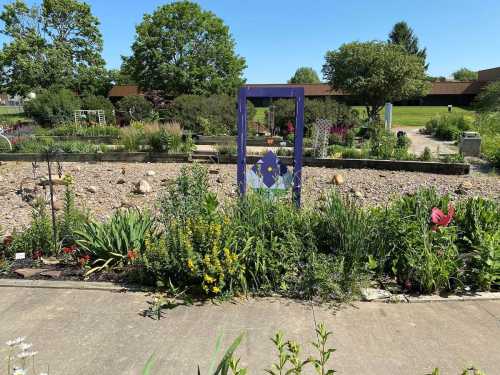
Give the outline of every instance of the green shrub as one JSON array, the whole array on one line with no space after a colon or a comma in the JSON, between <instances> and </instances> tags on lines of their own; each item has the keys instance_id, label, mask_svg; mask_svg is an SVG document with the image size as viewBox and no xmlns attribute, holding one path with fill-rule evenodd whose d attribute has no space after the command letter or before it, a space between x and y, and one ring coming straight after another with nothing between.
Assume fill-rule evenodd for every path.
<instances>
[{"instance_id":1,"label":"green shrub","mask_svg":"<svg viewBox=\"0 0 500 375\"><path fill-rule=\"evenodd\" d=\"M132 122L131 126L122 128L120 132L120 140L126 150L131 151L140 151L146 148L151 151L155 152L176 153L191 153L194 148L194 143L190 134L183 134L183 130L177 122L169 122L162 124L156 122L152 123Z\"/></svg>"},{"instance_id":2,"label":"green shrub","mask_svg":"<svg viewBox=\"0 0 500 375\"><path fill-rule=\"evenodd\" d=\"M477 117L473 128L481 134L481 152L496 168L500 168L500 112L494 113L482 114Z\"/></svg>"},{"instance_id":3,"label":"green shrub","mask_svg":"<svg viewBox=\"0 0 500 375\"><path fill-rule=\"evenodd\" d=\"M32 220L29 226L21 231L12 233L13 240L11 244L8 248L8 254L12 255L19 252L24 252L28 256L32 256L35 251L40 253L40 255L50 256L55 254L55 246L52 235L52 225L51 220L47 211L45 199L38 199L33 203L32 214Z\"/></svg>"},{"instance_id":4,"label":"green shrub","mask_svg":"<svg viewBox=\"0 0 500 375\"><path fill-rule=\"evenodd\" d=\"M457 238L457 232L456 227L452 226L433 231L430 222L430 215L432 208L436 207L446 212L450 201L448 196L441 196L432 190L421 190L414 194L405 196L395 201L385 209L374 209L373 213L377 222L379 232L378 239L374 243L374 258L379 260L380 271L395 275L399 282L408 289L416 290L426 293L437 291L454 289L459 279L459 273L463 264L459 256L456 244Z\"/></svg>"},{"instance_id":5,"label":"green shrub","mask_svg":"<svg viewBox=\"0 0 500 375\"><path fill-rule=\"evenodd\" d=\"M57 124L68 123L74 121L74 111L80 109L81 101L71 90L52 88L54 89L43 90L37 94L37 98L25 102L24 107L25 114L34 120L39 124L43 126L47 126L51 127Z\"/></svg>"},{"instance_id":6,"label":"green shrub","mask_svg":"<svg viewBox=\"0 0 500 375\"><path fill-rule=\"evenodd\" d=\"M191 131L196 134L215 135L220 135L224 134L233 135L237 133L237 111L235 98L231 96L221 95L215 95L208 97L193 95L181 95L172 101L167 108L162 113L166 120L179 122L185 129ZM249 102L247 102L247 117L250 122L255 114L255 107Z\"/></svg>"},{"instance_id":7,"label":"green shrub","mask_svg":"<svg viewBox=\"0 0 500 375\"><path fill-rule=\"evenodd\" d=\"M237 148L235 144L228 143L226 144L217 144L215 148L220 155L236 155L237 153Z\"/></svg>"},{"instance_id":8,"label":"green shrub","mask_svg":"<svg viewBox=\"0 0 500 375\"><path fill-rule=\"evenodd\" d=\"M483 112L496 112L500 111L500 82L492 82L482 89L480 93L477 97L475 102L475 106L478 111Z\"/></svg>"},{"instance_id":9,"label":"green shrub","mask_svg":"<svg viewBox=\"0 0 500 375\"><path fill-rule=\"evenodd\" d=\"M82 98L81 109L86 110L104 110L105 115L107 124L115 124L116 122L114 111L114 107L111 101L103 96L88 95Z\"/></svg>"},{"instance_id":10,"label":"green shrub","mask_svg":"<svg viewBox=\"0 0 500 375\"><path fill-rule=\"evenodd\" d=\"M500 283L500 206L493 201L478 197L474 197L460 203L457 208L457 214L456 219L459 231L459 247L467 264L465 275L467 283L476 289L488 290L492 284Z\"/></svg>"},{"instance_id":11,"label":"green shrub","mask_svg":"<svg viewBox=\"0 0 500 375\"><path fill-rule=\"evenodd\" d=\"M40 153L44 152L48 149L51 149L66 153L93 153L101 150L101 146L79 141L56 141L49 137L39 137L35 138L31 137L29 138L24 138L16 139L13 145L13 151L21 153Z\"/></svg>"},{"instance_id":12,"label":"green shrub","mask_svg":"<svg viewBox=\"0 0 500 375\"><path fill-rule=\"evenodd\" d=\"M154 232L154 222L152 216L146 211L130 210L119 210L114 213L108 221L104 222L91 221L84 224L81 230L75 231L76 242L80 250L92 256L95 261L95 265L110 267L113 266L121 266L132 261L145 251L146 244L146 240L150 232Z\"/></svg>"},{"instance_id":13,"label":"green shrub","mask_svg":"<svg viewBox=\"0 0 500 375\"><path fill-rule=\"evenodd\" d=\"M370 140L370 145L371 147L370 152L370 156L377 159L392 159L397 143L397 139L396 135L390 132L381 129L376 131L373 136Z\"/></svg>"},{"instance_id":14,"label":"green shrub","mask_svg":"<svg viewBox=\"0 0 500 375\"><path fill-rule=\"evenodd\" d=\"M357 111L352 110L346 105L339 103L332 99L306 99L304 106L304 119L307 135L311 130L313 125L319 118L331 120L333 126L349 128L355 128L359 126L360 122ZM273 102L275 117L275 126L283 131L287 129L287 125L289 121L295 124L295 104L293 100L287 99L281 99Z\"/></svg>"},{"instance_id":15,"label":"green shrub","mask_svg":"<svg viewBox=\"0 0 500 375\"><path fill-rule=\"evenodd\" d=\"M463 115L442 115L442 116L433 118L426 124L425 128L425 132L434 136L439 139L449 141L458 140L462 132L470 130L472 126L471 122Z\"/></svg>"},{"instance_id":16,"label":"green shrub","mask_svg":"<svg viewBox=\"0 0 500 375\"><path fill-rule=\"evenodd\" d=\"M132 95L122 98L117 104L117 108L121 115L124 119L127 124L131 123L133 121L142 121L149 120L152 115L153 105L146 99L142 96L138 95Z\"/></svg>"},{"instance_id":17,"label":"green shrub","mask_svg":"<svg viewBox=\"0 0 500 375\"><path fill-rule=\"evenodd\" d=\"M429 147L425 147L424 150L420 156L420 158L419 159L423 161L431 161L432 159L432 155L431 151Z\"/></svg>"},{"instance_id":18,"label":"green shrub","mask_svg":"<svg viewBox=\"0 0 500 375\"><path fill-rule=\"evenodd\" d=\"M77 126L74 124L61 124L47 131L40 132L37 128L36 135L63 136L97 137L104 136L116 137L120 134L120 129L115 126Z\"/></svg>"}]
</instances>

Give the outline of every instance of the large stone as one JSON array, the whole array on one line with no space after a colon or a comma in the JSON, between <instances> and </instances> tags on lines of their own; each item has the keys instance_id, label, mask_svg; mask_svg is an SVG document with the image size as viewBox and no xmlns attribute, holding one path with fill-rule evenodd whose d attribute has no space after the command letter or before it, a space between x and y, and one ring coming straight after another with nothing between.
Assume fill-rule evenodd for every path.
<instances>
[{"instance_id":1,"label":"large stone","mask_svg":"<svg viewBox=\"0 0 500 375\"><path fill-rule=\"evenodd\" d=\"M65 185L67 184L66 181L58 176L52 176L52 184L53 186L58 185ZM48 186L49 184L49 179L47 175L46 177L42 178L38 184L41 186Z\"/></svg>"},{"instance_id":2,"label":"large stone","mask_svg":"<svg viewBox=\"0 0 500 375\"><path fill-rule=\"evenodd\" d=\"M332 179L332 184L339 185L343 184L345 181L342 175L338 174L335 174Z\"/></svg>"},{"instance_id":3,"label":"large stone","mask_svg":"<svg viewBox=\"0 0 500 375\"><path fill-rule=\"evenodd\" d=\"M152 191L152 189L149 183L145 180L141 180L135 184L133 192L137 194L144 194L151 193Z\"/></svg>"},{"instance_id":4,"label":"large stone","mask_svg":"<svg viewBox=\"0 0 500 375\"><path fill-rule=\"evenodd\" d=\"M25 278L30 278L38 275L46 271L48 271L47 269L39 268L20 268L22 269L18 269L14 270L14 273Z\"/></svg>"},{"instance_id":5,"label":"large stone","mask_svg":"<svg viewBox=\"0 0 500 375\"><path fill-rule=\"evenodd\" d=\"M388 291L382 289L372 288L362 288L361 291L361 296L364 301L370 301L382 299L386 299L390 298L392 294Z\"/></svg>"},{"instance_id":6,"label":"large stone","mask_svg":"<svg viewBox=\"0 0 500 375\"><path fill-rule=\"evenodd\" d=\"M88 188L87 186L87 191L91 193L97 193L98 190L96 186L89 186Z\"/></svg>"},{"instance_id":7,"label":"large stone","mask_svg":"<svg viewBox=\"0 0 500 375\"><path fill-rule=\"evenodd\" d=\"M465 194L473 188L472 183L469 181L464 181L459 185L455 191L456 194Z\"/></svg>"},{"instance_id":8,"label":"large stone","mask_svg":"<svg viewBox=\"0 0 500 375\"><path fill-rule=\"evenodd\" d=\"M58 279L62 277L63 273L62 271L58 270L47 270L49 271L44 271L39 274L42 276L49 277L54 279Z\"/></svg>"}]
</instances>

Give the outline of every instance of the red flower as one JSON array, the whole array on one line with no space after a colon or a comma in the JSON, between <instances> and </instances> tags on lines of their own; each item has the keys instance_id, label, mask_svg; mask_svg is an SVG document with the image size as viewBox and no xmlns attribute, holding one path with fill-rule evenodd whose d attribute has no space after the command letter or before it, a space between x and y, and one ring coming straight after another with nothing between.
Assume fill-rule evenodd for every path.
<instances>
[{"instance_id":1,"label":"red flower","mask_svg":"<svg viewBox=\"0 0 500 375\"><path fill-rule=\"evenodd\" d=\"M35 260L40 259L43 255L42 249L41 251L40 249L35 251L34 251L32 255L32 259Z\"/></svg>"},{"instance_id":2,"label":"red flower","mask_svg":"<svg viewBox=\"0 0 500 375\"><path fill-rule=\"evenodd\" d=\"M287 124L287 129L288 133L294 133L295 130L294 127L293 123L290 120Z\"/></svg>"},{"instance_id":3,"label":"red flower","mask_svg":"<svg viewBox=\"0 0 500 375\"><path fill-rule=\"evenodd\" d=\"M446 227L449 225L453 218L455 214L455 209L450 202L448 205L448 214L446 215L439 209L435 207L432 209L431 216L431 221L435 224L432 228L433 231L436 231L440 226Z\"/></svg>"},{"instance_id":4,"label":"red flower","mask_svg":"<svg viewBox=\"0 0 500 375\"><path fill-rule=\"evenodd\" d=\"M11 236L5 236L3 240L3 244L5 247L9 247L13 241L13 237Z\"/></svg>"},{"instance_id":5,"label":"red flower","mask_svg":"<svg viewBox=\"0 0 500 375\"><path fill-rule=\"evenodd\" d=\"M78 259L78 264L81 266L79 267L84 267L89 260L90 262L90 257L89 255L85 255L83 256Z\"/></svg>"},{"instance_id":6,"label":"red flower","mask_svg":"<svg viewBox=\"0 0 500 375\"><path fill-rule=\"evenodd\" d=\"M130 250L127 252L127 256L129 260L134 260L138 258L138 254L137 252L133 250Z\"/></svg>"},{"instance_id":7,"label":"red flower","mask_svg":"<svg viewBox=\"0 0 500 375\"><path fill-rule=\"evenodd\" d=\"M64 247L63 250L64 253L67 254L73 254L75 251L76 250L72 247Z\"/></svg>"}]
</instances>

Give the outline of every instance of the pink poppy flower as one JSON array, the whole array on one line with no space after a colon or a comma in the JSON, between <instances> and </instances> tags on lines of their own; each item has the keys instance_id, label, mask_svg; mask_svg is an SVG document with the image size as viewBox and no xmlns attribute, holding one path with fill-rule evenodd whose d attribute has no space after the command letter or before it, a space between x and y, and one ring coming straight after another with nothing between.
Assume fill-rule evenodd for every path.
<instances>
[{"instance_id":1,"label":"pink poppy flower","mask_svg":"<svg viewBox=\"0 0 500 375\"><path fill-rule=\"evenodd\" d=\"M432 228L433 231L435 231L440 227L446 227L449 225L453 218L455 214L455 209L451 203L449 203L448 206L448 214L446 215L439 209L435 207L432 209L431 216L431 221L435 224Z\"/></svg>"}]
</instances>

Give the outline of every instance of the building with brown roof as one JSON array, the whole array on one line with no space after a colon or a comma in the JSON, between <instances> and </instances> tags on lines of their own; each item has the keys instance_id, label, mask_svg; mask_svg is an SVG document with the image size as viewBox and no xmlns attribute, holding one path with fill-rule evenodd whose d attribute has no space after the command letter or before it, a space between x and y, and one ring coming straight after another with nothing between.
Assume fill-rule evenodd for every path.
<instances>
[{"instance_id":1,"label":"building with brown roof","mask_svg":"<svg viewBox=\"0 0 500 375\"><path fill-rule=\"evenodd\" d=\"M394 104L405 105L418 105L441 106L445 105L466 106L470 106L481 89L490 82L500 80L500 67L496 68L484 70L478 72L478 80L472 81L438 81L432 82L432 86L430 92L424 97L405 101ZM364 103L358 103L347 93L332 89L328 84L321 83L319 84L306 84L302 85L290 84L247 84L246 87L304 87L305 96L309 98L317 98L332 97L340 101L353 105L361 105ZM132 95L142 95L138 87L134 85L126 85L122 86L114 86L110 91L108 96L114 102L125 96ZM260 99L254 99L256 105L266 105L267 101Z\"/></svg>"}]
</instances>

